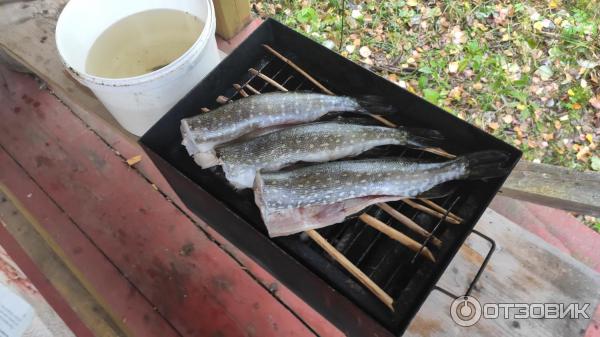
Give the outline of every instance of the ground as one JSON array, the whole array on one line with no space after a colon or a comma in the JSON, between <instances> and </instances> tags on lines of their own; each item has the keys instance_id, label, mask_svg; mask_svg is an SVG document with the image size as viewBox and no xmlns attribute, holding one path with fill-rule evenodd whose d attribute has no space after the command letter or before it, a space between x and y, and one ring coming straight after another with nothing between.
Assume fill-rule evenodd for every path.
<instances>
[{"instance_id":1,"label":"ground","mask_svg":"<svg viewBox=\"0 0 600 337\"><path fill-rule=\"evenodd\" d=\"M564 1L555 0L454 1L450 0L425 2L416 0L383 1L375 0L354 1L348 0L264 0L253 2L253 9L259 15L273 17L313 39L417 94L523 150L525 159L582 170L600 170L600 69L600 4L595 0ZM600 221L588 218L586 222L600 230Z\"/></svg>"}]
</instances>

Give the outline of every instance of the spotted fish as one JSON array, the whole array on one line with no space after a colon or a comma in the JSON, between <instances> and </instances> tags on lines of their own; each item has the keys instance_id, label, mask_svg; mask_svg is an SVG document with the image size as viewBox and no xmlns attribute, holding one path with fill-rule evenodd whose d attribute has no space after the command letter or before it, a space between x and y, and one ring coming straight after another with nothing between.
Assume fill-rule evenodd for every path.
<instances>
[{"instance_id":1,"label":"spotted fish","mask_svg":"<svg viewBox=\"0 0 600 337\"><path fill-rule=\"evenodd\" d=\"M496 151L485 151L473 153L444 162L423 162L401 158L330 162L292 170L269 173L258 173L255 180L254 189L255 200L271 237L286 235L330 225L343 221L345 217L359 211L372 204L419 196L440 184L454 180L491 178L506 174L509 170L503 166L507 158L506 154Z\"/></svg>"},{"instance_id":2,"label":"spotted fish","mask_svg":"<svg viewBox=\"0 0 600 337\"><path fill-rule=\"evenodd\" d=\"M356 98L341 96L334 96L315 93L289 92L285 93L275 92L243 98L224 105L212 111L189 118L182 119L181 123L182 143L186 148L189 154L195 158L196 162L204 168L215 165L214 150L215 146L231 141L251 132L279 125L298 124L315 120L330 112L351 112L364 113L368 112L379 113L385 113L393 110L390 106L381 103L381 99L373 97Z\"/></svg>"},{"instance_id":3,"label":"spotted fish","mask_svg":"<svg viewBox=\"0 0 600 337\"><path fill-rule=\"evenodd\" d=\"M374 147L385 145L402 145L414 148L437 146L443 138L438 132L431 130L401 128L393 128L380 126L351 124L339 121L331 121L298 125L269 133L243 142L236 142L223 145L216 148L217 157L228 180L237 188L247 188L252 187L256 172L260 170L275 171L297 162L324 162L357 155Z\"/></svg>"}]
</instances>

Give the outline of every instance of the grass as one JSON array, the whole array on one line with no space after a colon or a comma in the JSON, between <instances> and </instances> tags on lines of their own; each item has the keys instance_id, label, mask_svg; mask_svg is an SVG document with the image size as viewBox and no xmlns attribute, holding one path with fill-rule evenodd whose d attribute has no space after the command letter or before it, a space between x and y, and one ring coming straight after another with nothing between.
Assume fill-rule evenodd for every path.
<instances>
[{"instance_id":1,"label":"grass","mask_svg":"<svg viewBox=\"0 0 600 337\"><path fill-rule=\"evenodd\" d=\"M446 0L431 2L412 0L381 1L375 0L351 1L333 0L265 0L253 2L254 11L263 17L271 16L358 63L376 72L415 94L419 95L521 149L528 160L558 165L580 170L600 170L600 155L597 146L600 139L600 5L597 0L460 1ZM589 226L600 229L598 219L587 219ZM342 35L342 11L344 20L344 31Z\"/></svg>"},{"instance_id":2,"label":"grass","mask_svg":"<svg viewBox=\"0 0 600 337\"><path fill-rule=\"evenodd\" d=\"M441 1L431 4L414 0L386 1L346 1L345 16L345 34L341 34L341 0L300 1L266 0L254 3L255 10L262 16L272 16L313 39L337 50L343 55L377 72L413 92L520 148L529 160L580 169L600 169L597 144L600 139L600 112L589 102L599 90L600 7L596 1L533 1L529 2Z\"/></svg>"}]
</instances>

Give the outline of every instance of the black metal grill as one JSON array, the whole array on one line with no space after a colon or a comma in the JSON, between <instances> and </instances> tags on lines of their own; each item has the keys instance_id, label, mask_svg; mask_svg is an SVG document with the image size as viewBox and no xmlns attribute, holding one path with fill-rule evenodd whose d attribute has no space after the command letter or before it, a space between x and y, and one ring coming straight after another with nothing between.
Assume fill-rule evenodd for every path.
<instances>
[{"instance_id":1,"label":"black metal grill","mask_svg":"<svg viewBox=\"0 0 600 337\"><path fill-rule=\"evenodd\" d=\"M401 89L273 21L268 20L141 139L141 143L185 203L210 225L264 266L272 273L349 335L364 336L400 335L404 330L462 243L468 235L504 179L494 179L487 182L459 182L453 194L436 200L437 204L447 210L441 219L422 212L401 201L387 203L431 233L426 239L412 232L377 206L372 206L363 211L429 248L438 260L434 264L422 256L422 250L414 252L354 217L338 224L318 230L322 236L394 299L394 311L390 310L316 244L302 234L269 239L250 190L235 191L227 182L220 168L200 171L180 145L179 120L198 114L203 107L214 108L243 96L279 90L283 87L291 91L320 91L320 87L260 45L266 43L295 63L334 93L344 95L377 94L391 97L403 111L391 121L398 124L439 129L450 141L448 151L460 154L482 149L498 149L510 153L514 165L520 156L520 152ZM389 146L368 151L362 157L385 156L403 156L433 160L439 157L426 152ZM462 224L445 222L451 211L464 219ZM441 248L431 244L433 235L443 241ZM482 268L468 287L469 292L481 273Z\"/></svg>"}]
</instances>

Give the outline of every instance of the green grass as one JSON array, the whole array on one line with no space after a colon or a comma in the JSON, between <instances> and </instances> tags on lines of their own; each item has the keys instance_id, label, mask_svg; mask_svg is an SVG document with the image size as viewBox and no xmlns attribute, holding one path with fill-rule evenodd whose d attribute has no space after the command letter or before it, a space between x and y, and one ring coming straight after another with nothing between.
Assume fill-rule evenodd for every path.
<instances>
[{"instance_id":1,"label":"green grass","mask_svg":"<svg viewBox=\"0 0 600 337\"><path fill-rule=\"evenodd\" d=\"M600 140L600 112L590 104L590 99L600 92L600 41L600 6L597 1L467 1L445 0L430 4L417 0L381 1L346 1L344 34L341 34L341 0L306 0L302 1L266 0L254 2L255 11L261 16L272 16L318 42L330 46L343 55L393 81L410 91L421 96L523 150L525 159L583 170L600 168L600 154L596 145ZM367 58L360 55L360 47L367 47L373 53Z\"/></svg>"}]
</instances>

